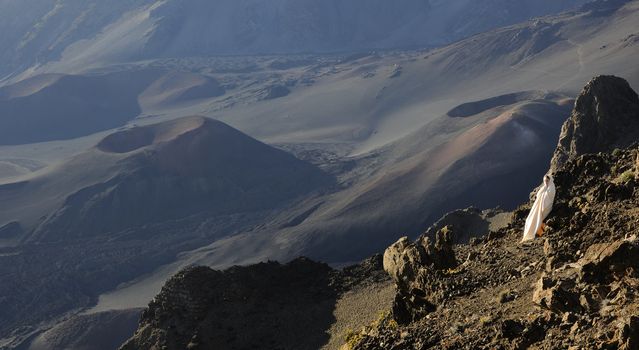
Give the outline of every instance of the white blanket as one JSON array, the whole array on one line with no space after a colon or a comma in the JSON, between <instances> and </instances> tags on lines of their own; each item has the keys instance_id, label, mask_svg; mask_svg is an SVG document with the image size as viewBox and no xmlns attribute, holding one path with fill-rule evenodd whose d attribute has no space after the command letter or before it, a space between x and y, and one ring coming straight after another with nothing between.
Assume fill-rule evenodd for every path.
<instances>
[{"instance_id":1,"label":"white blanket","mask_svg":"<svg viewBox=\"0 0 639 350\"><path fill-rule=\"evenodd\" d=\"M549 174L544 177L544 182L537 193L535 201L526 220L523 238L522 241L534 240L537 232L542 225L543 221L549 214L551 212L554 201L556 189L553 179Z\"/></svg>"}]
</instances>

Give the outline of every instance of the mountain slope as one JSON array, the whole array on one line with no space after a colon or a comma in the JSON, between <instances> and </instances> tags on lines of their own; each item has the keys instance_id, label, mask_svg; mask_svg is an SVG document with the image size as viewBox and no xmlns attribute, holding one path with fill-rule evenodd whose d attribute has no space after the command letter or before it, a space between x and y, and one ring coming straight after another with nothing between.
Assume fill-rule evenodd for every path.
<instances>
[{"instance_id":1,"label":"mountain slope","mask_svg":"<svg viewBox=\"0 0 639 350\"><path fill-rule=\"evenodd\" d=\"M122 72L103 76L78 76L54 74L34 77L0 89L0 145L24 144L54 140L75 138L93 133L118 127L137 116L140 112L137 97L151 81L154 72Z\"/></svg>"},{"instance_id":2,"label":"mountain slope","mask_svg":"<svg viewBox=\"0 0 639 350\"><path fill-rule=\"evenodd\" d=\"M510 1L437 1L403 0L399 7L380 0L351 2L306 0L302 1L279 0L275 1L191 1L186 3L178 1L127 0L111 6L99 1L76 2L68 0L24 1L18 2L5 0L0 3L0 31L9 34L0 39L2 75L37 64L42 64L60 59L85 65L167 57L251 54L350 51L372 49L439 45L498 26L510 24L537 16L553 13L584 3L584 0L539 1L521 0L515 5ZM475 16L479 10L484 16Z\"/></svg>"},{"instance_id":3,"label":"mountain slope","mask_svg":"<svg viewBox=\"0 0 639 350\"><path fill-rule=\"evenodd\" d=\"M129 336L131 325L135 326L139 318L141 309L134 309L136 310L107 312L98 314L76 316L37 336L29 346L27 350L79 350L84 349L107 350L115 349L125 341Z\"/></svg>"},{"instance_id":4,"label":"mountain slope","mask_svg":"<svg viewBox=\"0 0 639 350\"><path fill-rule=\"evenodd\" d=\"M483 100L519 91L559 91L575 95L591 76L598 74L615 74L627 77L631 85L639 82L636 66L629 63L628 57L635 56L638 46L633 43L637 33L637 1L632 1L622 5L615 3L613 10L592 9L547 17L483 33L442 48L425 52L382 53L354 56L336 56L250 57L234 58L212 57L156 59L146 61L104 66L92 58L90 65L74 62L67 66L45 65L18 77L14 81L37 74L60 72L76 73L126 71L153 68L194 72L202 77L196 78L165 79L166 89L140 99L140 116L160 121L183 115L205 115L221 120L263 141L271 143L340 143L360 154L366 153L398 139L463 103ZM211 93L200 99L190 99L187 104L180 96L198 81L200 87L211 86ZM290 93L277 99L263 99L274 86L284 86ZM227 93L217 98L215 83L207 83L201 79L218 81ZM612 2L601 2L607 6Z\"/></svg>"},{"instance_id":5,"label":"mountain slope","mask_svg":"<svg viewBox=\"0 0 639 350\"><path fill-rule=\"evenodd\" d=\"M330 184L330 179L319 171L283 152L269 147L244 135L220 122L200 117L191 117L149 126L136 127L109 135L92 150L76 156L66 163L16 184L4 184L0 188L7 204L0 217L1 223L18 222L28 235L33 231L34 236L29 240L41 240L50 235L46 240L77 236L90 236L165 220L170 220L202 212L212 215L257 211L270 208L314 188Z\"/></svg>"},{"instance_id":6,"label":"mountain slope","mask_svg":"<svg viewBox=\"0 0 639 350\"><path fill-rule=\"evenodd\" d=\"M237 242L226 242L227 246L214 245L194 253L190 258L200 263L219 266L227 256L226 251L240 252L259 248L267 256L282 258L298 254L333 262L350 261L361 258L390 244L394 233L415 234L422 231L448 210L473 205L485 208L501 205L509 209L526 198L529 191L521 189L533 186L544 173L554 150L561 125L570 111L570 100L557 94L544 99L521 101L511 105L501 106L464 118L441 117L405 138L374 154L360 160L353 183L341 191L327 196L321 201L311 201L303 221L295 225L279 227L272 232L267 228L263 234L234 237Z\"/></svg>"},{"instance_id":7,"label":"mountain slope","mask_svg":"<svg viewBox=\"0 0 639 350\"><path fill-rule=\"evenodd\" d=\"M480 34L439 50L329 57L173 58L109 65L126 57L103 57L107 53L132 52L108 45L76 51L104 59L72 62L42 66L26 73L79 71L85 76L138 71L153 66L162 70L137 98L142 114L130 124L145 124L205 112L268 142L283 142L286 149L309 149L300 153L337 176L341 186L316 196L316 186L300 193L307 198L290 203L295 195L254 212L226 212L214 201L202 201L201 185L215 187L214 169L187 169L187 178L207 174L205 181L175 180L175 167L190 154L205 160L207 155L176 146L181 156L175 157L143 128L121 134L57 167L47 169L2 186L0 245L26 244L0 249L1 264L9 271L1 294L10 296L2 307L10 317L21 318L21 336L45 317L55 317L75 306L93 306L99 293L116 290L100 300L99 310L145 304L168 275L191 263L209 264L217 268L271 259L287 260L303 253L342 264L382 249L399 234L417 235L445 210L475 202L485 205L521 203L546 169L561 121L567 116L567 100L592 74L626 74L633 85L638 81L637 68L628 57L635 57L639 2L603 2L582 11L537 20ZM84 150L80 145L103 136L93 135L80 140L1 148L2 158L16 159L21 152L55 152L59 147L77 147L73 153ZM9 99L28 97L24 94L56 81L45 75L21 87L12 86ZM125 222L76 220L75 216L97 217L103 210L106 215L126 218ZM172 200L193 202L175 217L167 214ZM1 329L14 329L13 319L0 323ZM517 179L517 188L506 187L504 179ZM150 17L126 17L126 21L146 21ZM121 199L132 199L136 206L120 205ZM10 169L11 174L27 172L26 168ZM223 195L238 188L224 187ZM260 208L261 200L247 202ZM250 194L268 193L268 187ZM243 205L231 199L229 207ZM152 158L160 152L167 158ZM145 226L138 217L150 221Z\"/></svg>"},{"instance_id":8,"label":"mountain slope","mask_svg":"<svg viewBox=\"0 0 639 350\"><path fill-rule=\"evenodd\" d=\"M0 88L0 145L15 145L74 139L107 130L112 130L122 126L139 116L142 112L194 103L199 100L224 95L225 90L215 79L199 74L162 69L133 69L125 71L105 72L79 75L51 74L37 75Z\"/></svg>"},{"instance_id":9,"label":"mountain slope","mask_svg":"<svg viewBox=\"0 0 639 350\"><path fill-rule=\"evenodd\" d=\"M280 74L279 83L296 82L291 94L280 99L242 105L235 103L231 108L219 107L215 112L216 118L223 120L257 138L274 143L342 143L354 148L353 154L360 155L372 151L409 134L418 126L422 126L459 105L471 101L480 101L520 91L556 91L575 96L592 75L607 74L625 76L632 85L639 83L639 72L628 58L638 54L634 39L639 31L638 24L639 12L636 1L630 1L616 10L599 10L577 11L543 18L479 34L444 47L427 51L371 55L354 60L332 63L327 67L320 66L275 73Z\"/></svg>"}]
</instances>

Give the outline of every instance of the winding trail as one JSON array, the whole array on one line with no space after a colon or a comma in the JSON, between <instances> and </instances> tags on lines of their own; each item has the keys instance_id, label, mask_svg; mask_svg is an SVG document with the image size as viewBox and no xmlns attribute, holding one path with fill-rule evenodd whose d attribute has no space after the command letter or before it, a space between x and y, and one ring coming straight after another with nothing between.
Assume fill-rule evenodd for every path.
<instances>
[{"instance_id":1,"label":"winding trail","mask_svg":"<svg viewBox=\"0 0 639 350\"><path fill-rule=\"evenodd\" d=\"M569 79L568 79L556 88L556 90L560 90L582 73L585 67L585 65L583 57L584 56L583 51L583 45L576 42L571 39L566 39L566 42L572 45L576 48L576 52L579 66L578 72L573 75L573 78Z\"/></svg>"},{"instance_id":2,"label":"winding trail","mask_svg":"<svg viewBox=\"0 0 639 350\"><path fill-rule=\"evenodd\" d=\"M583 45L576 42L570 39L566 41L576 47L576 49L579 65L579 72L577 73L581 73L584 69L585 63L584 65L583 54Z\"/></svg>"}]
</instances>

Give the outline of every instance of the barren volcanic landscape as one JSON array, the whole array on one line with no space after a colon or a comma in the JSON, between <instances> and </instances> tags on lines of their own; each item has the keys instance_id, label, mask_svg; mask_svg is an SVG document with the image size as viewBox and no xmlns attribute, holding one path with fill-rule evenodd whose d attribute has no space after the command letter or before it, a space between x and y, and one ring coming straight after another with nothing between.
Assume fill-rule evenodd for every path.
<instances>
[{"instance_id":1,"label":"barren volcanic landscape","mask_svg":"<svg viewBox=\"0 0 639 350\"><path fill-rule=\"evenodd\" d=\"M574 342L558 343L555 336L541 339L524 331L546 317L545 333L564 329L561 312L522 321L529 309L529 287L543 270L552 279L561 279L554 268L535 263L559 254L562 264L582 260L590 245L609 242L573 228L569 257L556 253L557 236L579 205L567 196L590 198L592 171L601 171L605 184L616 184L612 191L629 191L635 180L619 182L635 153L633 89L639 89L639 1L611 0L512 1L262 0L124 1L0 0L0 199L0 349L210 349L337 349L470 348L499 348L514 339L524 348L537 344L547 349L604 344L595 333L580 327ZM531 195L549 169L557 174L558 200L564 210L550 215L548 248L539 240L525 247L518 242ZM484 302L496 296L478 290L505 284L516 297L499 312L478 307L464 314L471 297ZM392 244L397 258L411 260L413 272L389 270L383 254ZM592 115L627 113L625 123L612 119L583 135ZM595 211L619 199L628 207L635 198L612 194L591 203ZM579 320L604 327L614 321L571 309ZM419 263L402 251L424 247ZM428 311L417 299L448 306ZM627 97L606 104L610 91ZM574 283L591 288L594 282L581 278ZM525 273L515 263L531 265ZM486 311L492 320L478 319ZM498 327L510 328L495 336Z\"/></svg>"}]
</instances>

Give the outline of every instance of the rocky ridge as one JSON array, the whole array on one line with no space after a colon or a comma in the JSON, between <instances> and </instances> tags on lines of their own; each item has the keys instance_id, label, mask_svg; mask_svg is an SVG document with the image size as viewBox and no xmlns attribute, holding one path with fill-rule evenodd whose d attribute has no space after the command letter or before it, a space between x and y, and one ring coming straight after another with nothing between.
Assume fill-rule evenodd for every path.
<instances>
[{"instance_id":1,"label":"rocky ridge","mask_svg":"<svg viewBox=\"0 0 639 350\"><path fill-rule=\"evenodd\" d=\"M142 314L139 327L135 335L122 346L120 350L139 349L305 349L318 349L328 341L327 329L334 321L333 308L339 296L363 284L387 281L388 277L381 268L381 256L377 255L359 264L340 270L334 270L327 265L304 258L299 258L283 265L276 262L268 262L245 267L234 267L224 271L216 271L207 267L195 266L187 268L171 278Z\"/></svg>"}]
</instances>

